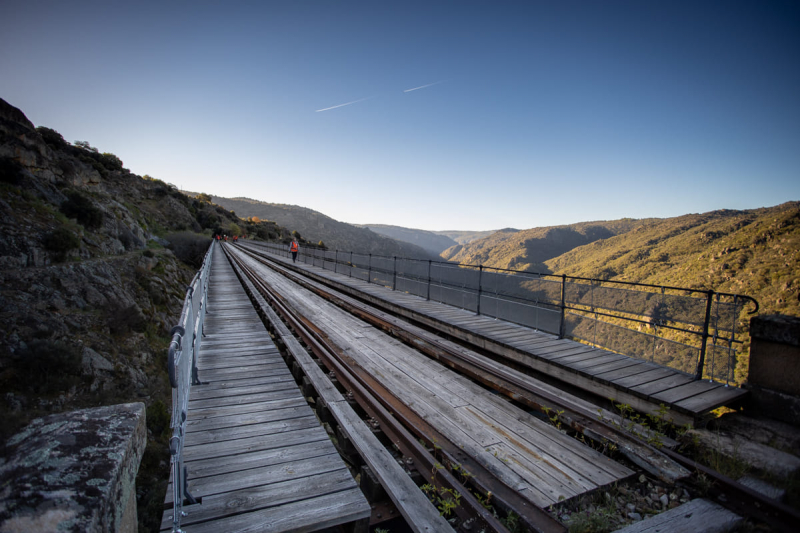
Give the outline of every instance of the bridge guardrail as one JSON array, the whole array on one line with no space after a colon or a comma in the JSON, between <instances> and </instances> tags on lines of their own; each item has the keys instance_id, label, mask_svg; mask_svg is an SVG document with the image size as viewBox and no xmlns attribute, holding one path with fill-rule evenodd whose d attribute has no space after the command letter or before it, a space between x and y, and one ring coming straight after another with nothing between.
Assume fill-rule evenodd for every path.
<instances>
[{"instance_id":1,"label":"bridge guardrail","mask_svg":"<svg viewBox=\"0 0 800 533\"><path fill-rule=\"evenodd\" d=\"M170 440L171 466L173 482L173 533L181 532L181 519L184 515L182 509L184 500L196 503L187 486L187 475L182 456L187 416L190 387L200 383L196 363L203 335L203 325L206 311L208 286L211 265L215 244L213 240L206 254L202 266L193 279L188 289L178 324L171 329L172 337L168 354L168 369L170 382L172 389L172 408L171 427L173 431Z\"/></svg>"},{"instance_id":2,"label":"bridge guardrail","mask_svg":"<svg viewBox=\"0 0 800 533\"><path fill-rule=\"evenodd\" d=\"M583 341L611 351L650 361L679 370L700 379L709 379L730 384L734 379L737 346L743 344L739 316L746 305L752 302L757 312L759 303L749 296L705 290L539 273L483 266L301 247L298 256L300 261L358 279L468 310L477 314L498 318L546 332ZM259 243L278 255L290 257L287 244Z\"/></svg>"}]
</instances>

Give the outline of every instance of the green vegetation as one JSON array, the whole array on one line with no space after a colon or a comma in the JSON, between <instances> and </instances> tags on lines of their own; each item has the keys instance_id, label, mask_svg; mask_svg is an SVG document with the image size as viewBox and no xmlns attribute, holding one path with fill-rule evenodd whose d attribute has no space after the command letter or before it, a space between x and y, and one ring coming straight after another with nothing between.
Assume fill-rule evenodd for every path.
<instances>
[{"instance_id":1,"label":"green vegetation","mask_svg":"<svg viewBox=\"0 0 800 533\"><path fill-rule=\"evenodd\" d=\"M166 236L166 240L170 242L170 248L179 259L195 268L200 268L204 257L211 242L211 238L207 236L190 232L179 232L170 234Z\"/></svg>"},{"instance_id":2,"label":"green vegetation","mask_svg":"<svg viewBox=\"0 0 800 533\"><path fill-rule=\"evenodd\" d=\"M69 251L79 248L81 241L73 232L64 227L59 227L44 236L42 243L45 249L55 254L54 258L58 262L64 261Z\"/></svg>"},{"instance_id":3,"label":"green vegetation","mask_svg":"<svg viewBox=\"0 0 800 533\"><path fill-rule=\"evenodd\" d=\"M46 339L35 339L28 343L26 348L21 351L15 369L17 379L13 381L20 390L26 390L41 394L52 394L65 391L79 382L81 373L81 355L80 350L70 344Z\"/></svg>"},{"instance_id":4,"label":"green vegetation","mask_svg":"<svg viewBox=\"0 0 800 533\"><path fill-rule=\"evenodd\" d=\"M58 149L67 147L69 143L65 140L61 134L54 130L43 126L36 127L36 130L42 137L46 144L48 144L51 148Z\"/></svg>"},{"instance_id":5,"label":"green vegetation","mask_svg":"<svg viewBox=\"0 0 800 533\"><path fill-rule=\"evenodd\" d=\"M91 200L77 191L70 191L67 195L67 200L62 203L60 207L60 211L69 218L74 218L87 229L95 229L101 227L104 217L103 212L93 204Z\"/></svg>"}]
</instances>

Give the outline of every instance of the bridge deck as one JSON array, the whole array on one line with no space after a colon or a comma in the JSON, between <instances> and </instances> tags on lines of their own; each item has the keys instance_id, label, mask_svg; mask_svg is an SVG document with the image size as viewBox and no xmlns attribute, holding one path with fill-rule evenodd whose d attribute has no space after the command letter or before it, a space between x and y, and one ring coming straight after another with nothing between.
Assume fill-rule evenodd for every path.
<instances>
[{"instance_id":1,"label":"bridge deck","mask_svg":"<svg viewBox=\"0 0 800 533\"><path fill-rule=\"evenodd\" d=\"M391 312L414 319L438 330L504 356L538 371L605 398L628 404L640 411L657 414L661 403L670 408L669 415L677 424L694 423L698 417L718 407L731 403L745 395L748 391L705 380L699 381L684 373L664 366L600 349L499 319L476 315L472 312L371 283L300 262L293 265L290 259L272 255L275 259L333 283L338 289L366 300Z\"/></svg>"},{"instance_id":2,"label":"bridge deck","mask_svg":"<svg viewBox=\"0 0 800 533\"><path fill-rule=\"evenodd\" d=\"M258 275L275 291L283 296L293 309L310 320L343 353L348 365L361 369L418 417L430 425L461 450L458 456L481 466L533 504L540 508L593 491L634 475L631 470L596 451L444 366L292 282L248 257L243 257L244 262L258 271Z\"/></svg>"},{"instance_id":3,"label":"bridge deck","mask_svg":"<svg viewBox=\"0 0 800 533\"><path fill-rule=\"evenodd\" d=\"M349 471L303 396L224 255L219 253L213 256L204 338L198 358L199 377L206 384L192 387L184 452L189 491L200 503L183 507L187 515L182 520L182 529L188 533L230 531L311 531L369 518L370 507ZM162 531L172 529L172 508L162 517ZM167 491L166 504L172 505L172 486Z\"/></svg>"}]
</instances>

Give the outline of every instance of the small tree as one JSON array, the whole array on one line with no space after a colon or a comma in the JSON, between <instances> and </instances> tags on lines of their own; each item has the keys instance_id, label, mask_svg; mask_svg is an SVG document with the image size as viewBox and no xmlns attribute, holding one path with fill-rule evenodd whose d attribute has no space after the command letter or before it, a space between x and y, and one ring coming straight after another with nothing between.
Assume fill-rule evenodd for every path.
<instances>
[{"instance_id":1,"label":"small tree","mask_svg":"<svg viewBox=\"0 0 800 533\"><path fill-rule=\"evenodd\" d=\"M123 167L123 163L121 159L112 153L107 153L102 153L103 162L104 166L113 170L121 170Z\"/></svg>"},{"instance_id":2,"label":"small tree","mask_svg":"<svg viewBox=\"0 0 800 533\"><path fill-rule=\"evenodd\" d=\"M54 130L43 126L40 126L35 129L42 137L46 144L50 145L49 146L58 148L67 146L67 143L61 134Z\"/></svg>"},{"instance_id":3,"label":"small tree","mask_svg":"<svg viewBox=\"0 0 800 533\"><path fill-rule=\"evenodd\" d=\"M211 203L212 201L212 196L206 193L200 193L197 195L197 199L203 202Z\"/></svg>"},{"instance_id":4,"label":"small tree","mask_svg":"<svg viewBox=\"0 0 800 533\"><path fill-rule=\"evenodd\" d=\"M95 153L99 153L99 150L96 148L91 146L88 141L77 141L77 140L73 142L74 145L89 151L91 151Z\"/></svg>"}]
</instances>

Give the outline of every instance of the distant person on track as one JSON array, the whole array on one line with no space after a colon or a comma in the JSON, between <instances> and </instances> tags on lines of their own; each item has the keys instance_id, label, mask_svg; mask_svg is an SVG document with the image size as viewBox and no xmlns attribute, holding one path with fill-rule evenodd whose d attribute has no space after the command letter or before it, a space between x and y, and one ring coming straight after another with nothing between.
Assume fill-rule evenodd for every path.
<instances>
[{"instance_id":1,"label":"distant person on track","mask_svg":"<svg viewBox=\"0 0 800 533\"><path fill-rule=\"evenodd\" d=\"M289 248L292 255L293 263L297 262L296 261L299 246L296 240L293 239L291 243Z\"/></svg>"}]
</instances>

